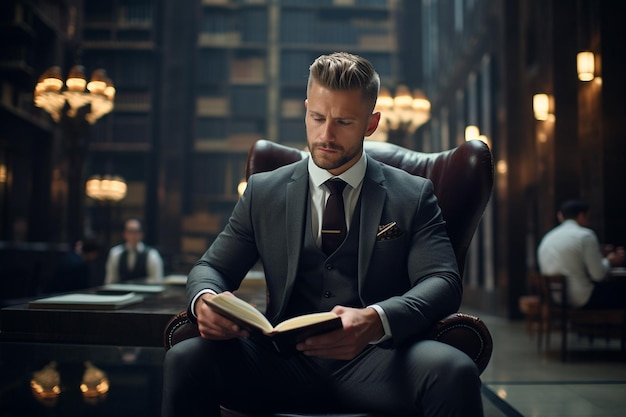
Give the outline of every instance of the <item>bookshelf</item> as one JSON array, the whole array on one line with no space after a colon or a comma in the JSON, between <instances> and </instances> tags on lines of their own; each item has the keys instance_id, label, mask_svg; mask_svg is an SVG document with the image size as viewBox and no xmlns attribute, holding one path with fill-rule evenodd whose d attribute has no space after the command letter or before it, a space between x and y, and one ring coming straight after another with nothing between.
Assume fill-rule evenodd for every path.
<instances>
[{"instance_id":1,"label":"bookshelf","mask_svg":"<svg viewBox=\"0 0 626 417\"><path fill-rule=\"evenodd\" d=\"M372 60L384 81L395 82L393 64L397 50L393 18L386 0L286 0L282 1L246 0L202 0L198 39L198 90L205 96L198 98L198 127L196 141L203 143L202 149L207 152L218 151L235 138L240 144L247 136L250 143L259 138L269 138L280 142L305 144L303 120L303 102L305 98L308 67L317 56L335 51L344 50L360 54ZM209 101L217 105L211 110L207 110ZM209 126L216 128L210 132Z\"/></svg>"},{"instance_id":2,"label":"bookshelf","mask_svg":"<svg viewBox=\"0 0 626 417\"><path fill-rule=\"evenodd\" d=\"M197 40L195 88L197 92L196 103L193 162L194 180L188 222L209 210L213 227L212 232L185 233L184 242L211 241L225 224L237 200L237 182L243 177L248 149L257 140L263 137L303 149L306 144L304 121L304 104L309 65L320 55L337 51L346 51L359 54L371 60L377 68L383 80L392 83L396 82L393 64L397 53L397 44L394 32L395 24L386 0L201 0Z\"/></svg>"},{"instance_id":3,"label":"bookshelf","mask_svg":"<svg viewBox=\"0 0 626 417\"><path fill-rule=\"evenodd\" d=\"M256 139L265 138L300 148L305 147L304 106L309 65L319 55L341 50L360 54L373 62L385 82L395 83L394 61L397 53L393 17L386 0L199 0L174 5L162 0L114 0L107 2L84 2L84 20L82 24L82 60L86 68L104 67L117 88L116 107L112 114L102 119L93 131L91 141L93 159L90 169L112 168L131 181L134 190L143 198L121 201L121 218L131 213L145 213L154 219L148 228L158 229L158 240L167 242L182 260L195 258L200 247L208 245L225 225L238 198L237 185L244 177L247 152ZM174 209L170 199L181 196ZM195 221L202 226L194 230Z\"/></svg>"}]
</instances>

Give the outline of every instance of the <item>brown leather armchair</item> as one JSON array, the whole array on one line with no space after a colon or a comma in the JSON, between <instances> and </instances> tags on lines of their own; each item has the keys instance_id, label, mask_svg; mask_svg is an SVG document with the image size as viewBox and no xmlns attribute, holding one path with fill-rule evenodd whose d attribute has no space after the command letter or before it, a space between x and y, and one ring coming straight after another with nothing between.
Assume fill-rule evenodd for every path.
<instances>
[{"instance_id":1,"label":"brown leather armchair","mask_svg":"<svg viewBox=\"0 0 626 417\"><path fill-rule=\"evenodd\" d=\"M390 143L365 141L365 151L375 159L404 170L412 174L428 178L433 182L435 193L438 198L456 256L461 275L464 269L466 254L477 226L490 197L493 184L493 165L492 156L487 145L479 140L466 142L454 149L437 153L426 153L409 150ZM492 338L486 326L478 317L462 313L455 313L436 323L429 335L430 338L452 345L469 355L476 363L481 373L486 368L492 353ZM307 154L299 149L289 147L266 140L258 140L249 151L246 168L246 178L252 174L271 170L302 159ZM164 335L165 348L168 349L180 341L198 335L197 326L188 321L186 312L181 312L168 323Z\"/></svg>"}]
</instances>

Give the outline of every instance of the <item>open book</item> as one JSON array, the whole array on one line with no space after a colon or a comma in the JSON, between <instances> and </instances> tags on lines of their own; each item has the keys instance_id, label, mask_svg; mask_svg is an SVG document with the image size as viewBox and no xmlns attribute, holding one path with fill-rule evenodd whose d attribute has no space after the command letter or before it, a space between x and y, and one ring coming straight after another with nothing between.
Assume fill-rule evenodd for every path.
<instances>
[{"instance_id":1,"label":"open book","mask_svg":"<svg viewBox=\"0 0 626 417\"><path fill-rule=\"evenodd\" d=\"M311 336L342 328L341 318L333 312L312 313L291 318L273 326L261 312L245 301L233 295L219 294L209 300L201 299L208 305L220 314L228 318L250 332L251 338L265 344L269 344L278 352L286 354L296 352L295 345Z\"/></svg>"}]
</instances>

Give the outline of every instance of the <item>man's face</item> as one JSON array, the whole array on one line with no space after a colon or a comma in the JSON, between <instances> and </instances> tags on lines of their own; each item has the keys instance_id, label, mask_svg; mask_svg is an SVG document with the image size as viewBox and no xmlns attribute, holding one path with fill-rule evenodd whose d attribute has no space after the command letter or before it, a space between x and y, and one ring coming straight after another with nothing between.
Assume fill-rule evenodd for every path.
<instances>
[{"instance_id":1,"label":"man's face","mask_svg":"<svg viewBox=\"0 0 626 417\"><path fill-rule=\"evenodd\" d=\"M143 239L143 235L140 224L135 221L128 221L125 226L124 233L124 238L127 243L130 247L136 247L138 243Z\"/></svg>"},{"instance_id":2,"label":"man's face","mask_svg":"<svg viewBox=\"0 0 626 417\"><path fill-rule=\"evenodd\" d=\"M309 89L305 107L306 111L305 120L308 146L315 164L335 175L339 175L354 165L361 157L364 137L370 135L376 130L380 117L380 113L371 114L369 105L365 102L359 89L349 90L332 90L313 82Z\"/></svg>"}]
</instances>

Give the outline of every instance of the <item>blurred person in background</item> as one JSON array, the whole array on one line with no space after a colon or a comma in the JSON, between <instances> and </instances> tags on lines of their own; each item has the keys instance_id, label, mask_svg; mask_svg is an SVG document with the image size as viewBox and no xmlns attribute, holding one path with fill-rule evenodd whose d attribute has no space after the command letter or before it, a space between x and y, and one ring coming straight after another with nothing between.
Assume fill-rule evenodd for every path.
<instances>
[{"instance_id":1,"label":"blurred person in background","mask_svg":"<svg viewBox=\"0 0 626 417\"><path fill-rule=\"evenodd\" d=\"M143 243L144 236L141 221L135 218L125 220L122 236L125 242L111 248L108 255L106 266L105 284L109 284L126 281L142 279L146 279L150 282L159 282L163 280L163 261L158 250Z\"/></svg>"},{"instance_id":2,"label":"blurred person in background","mask_svg":"<svg viewBox=\"0 0 626 417\"><path fill-rule=\"evenodd\" d=\"M60 292L65 292L89 288L94 286L93 279L93 267L102 249L100 243L91 237L75 241L72 250L63 257L56 269L52 280L44 286L43 292L47 293Z\"/></svg>"},{"instance_id":3,"label":"blurred person in background","mask_svg":"<svg viewBox=\"0 0 626 417\"><path fill-rule=\"evenodd\" d=\"M545 235L539 244L537 255L540 272L544 275L562 275L566 276L568 302L570 306L585 309L597 309L626 307L626 279L608 279L610 268L624 265L625 252L623 247L614 248L608 245L603 252L595 232L589 228L590 220L590 207L588 203L579 199L574 199L563 202L557 215L560 224Z\"/></svg>"}]
</instances>

